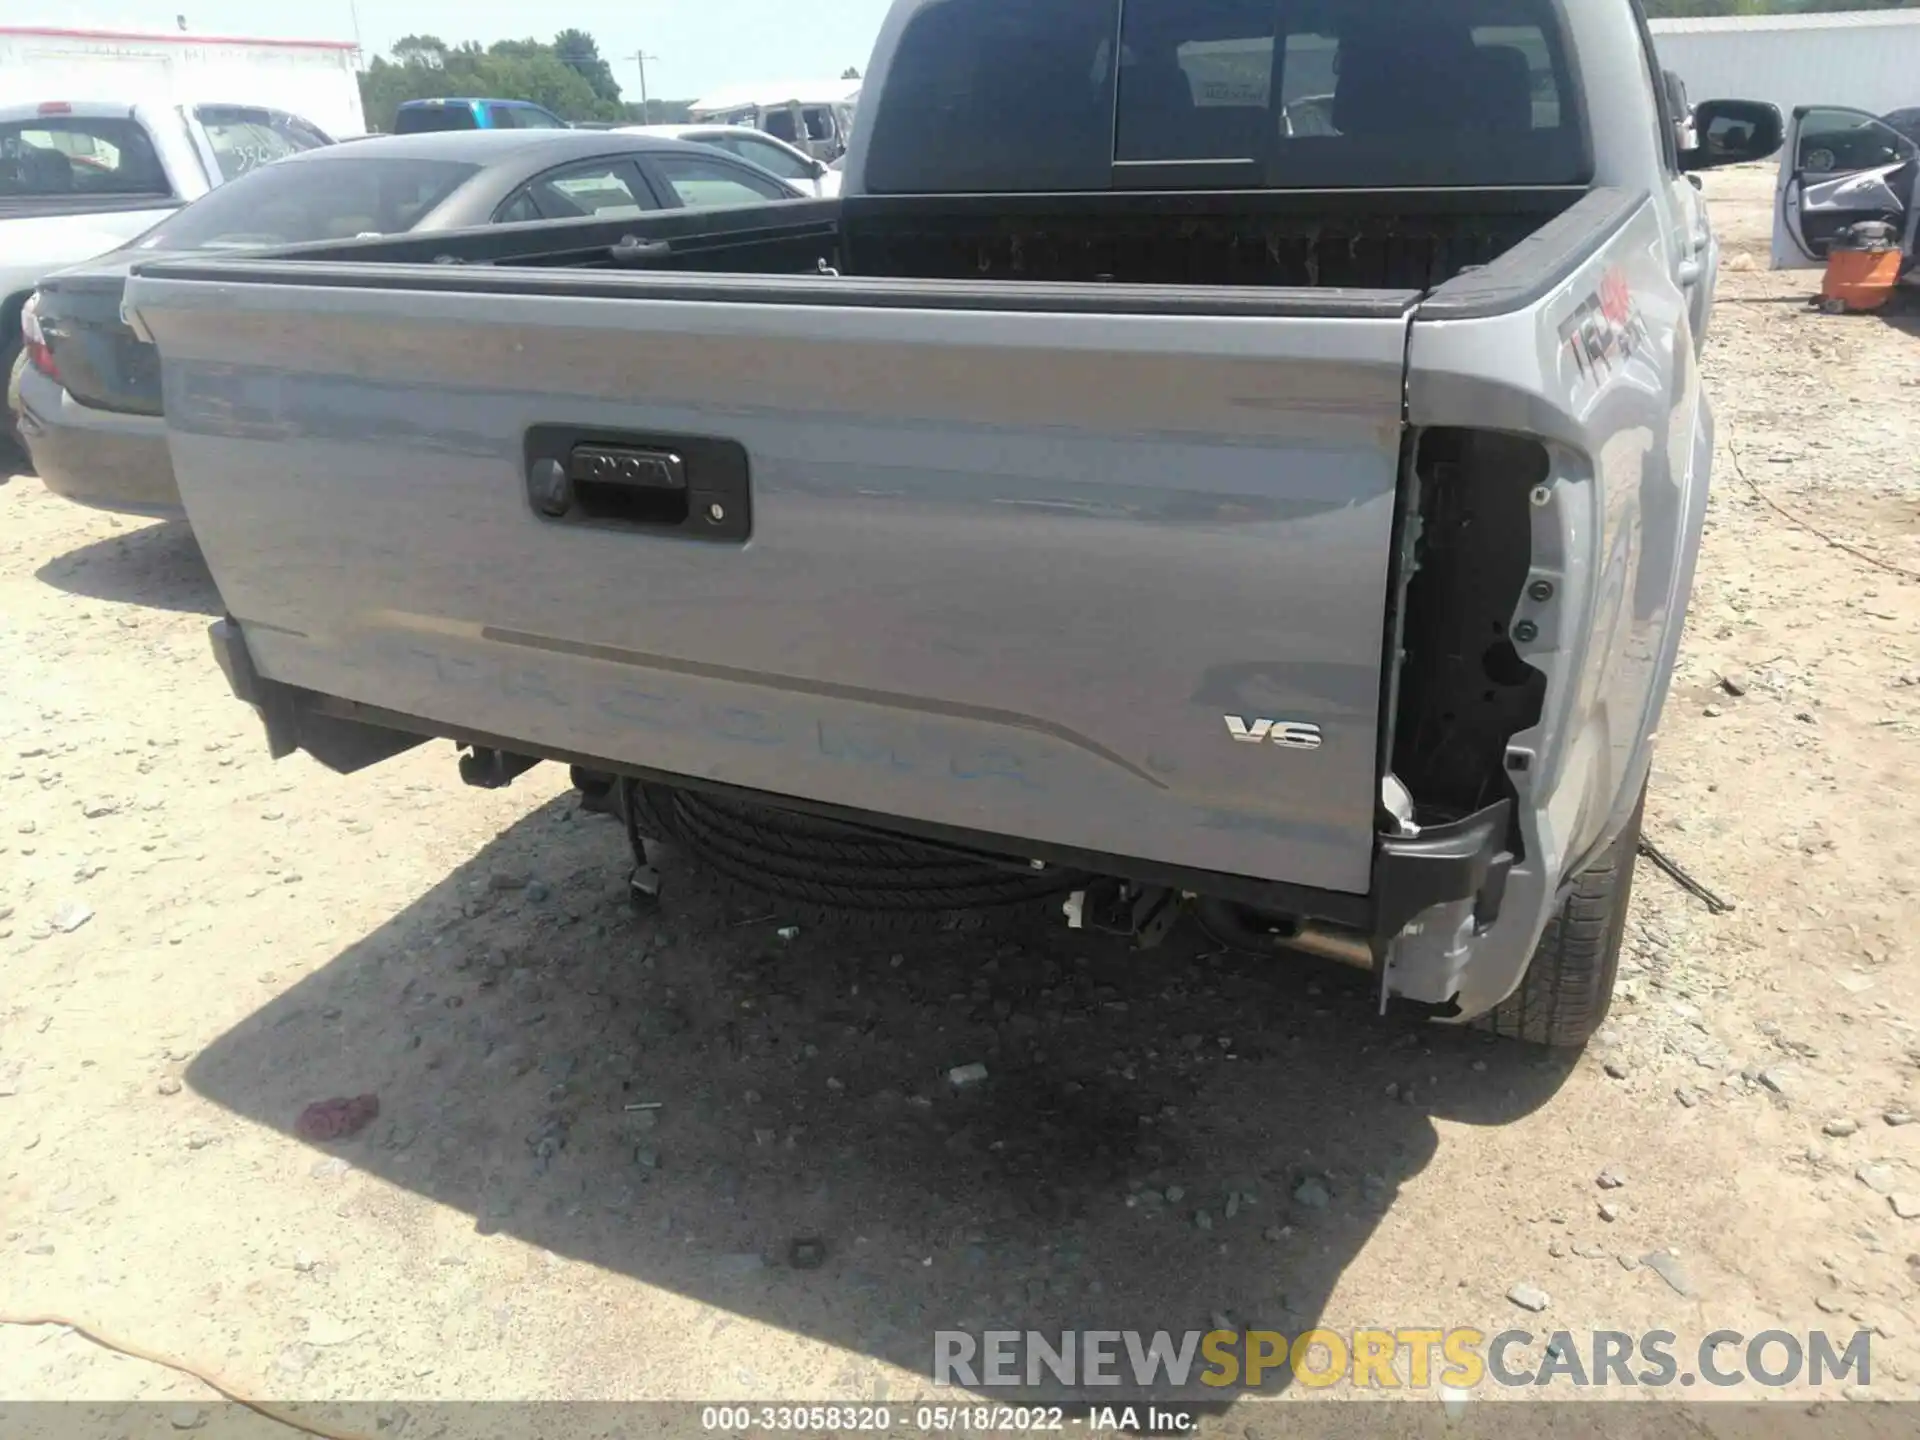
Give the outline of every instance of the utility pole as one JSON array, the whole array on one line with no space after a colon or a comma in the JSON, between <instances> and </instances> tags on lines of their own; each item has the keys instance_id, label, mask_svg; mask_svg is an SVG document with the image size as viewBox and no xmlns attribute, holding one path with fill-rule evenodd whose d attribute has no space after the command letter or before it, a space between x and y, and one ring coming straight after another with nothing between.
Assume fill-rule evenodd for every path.
<instances>
[{"instance_id":1,"label":"utility pole","mask_svg":"<svg viewBox=\"0 0 1920 1440\"><path fill-rule=\"evenodd\" d=\"M646 66L648 61L657 61L662 57L648 54L642 49L632 57L638 65L642 98L643 118L642 123L650 123L651 119Z\"/></svg>"}]
</instances>

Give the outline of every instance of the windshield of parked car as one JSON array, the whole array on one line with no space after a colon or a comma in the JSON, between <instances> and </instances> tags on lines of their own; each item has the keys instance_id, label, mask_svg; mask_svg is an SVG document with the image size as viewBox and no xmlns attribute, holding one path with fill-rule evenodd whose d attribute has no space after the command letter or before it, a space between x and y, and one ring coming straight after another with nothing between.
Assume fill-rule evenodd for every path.
<instances>
[{"instance_id":1,"label":"windshield of parked car","mask_svg":"<svg viewBox=\"0 0 1920 1440\"><path fill-rule=\"evenodd\" d=\"M259 167L290 155L330 144L329 138L311 124L289 113L264 108L223 105L202 105L195 108L194 115L206 136L224 180L229 182Z\"/></svg>"},{"instance_id":2,"label":"windshield of parked car","mask_svg":"<svg viewBox=\"0 0 1920 1440\"><path fill-rule=\"evenodd\" d=\"M135 248L150 250L245 248L406 232L477 172L480 166L452 161L358 155L359 146L346 146L338 156L264 166L210 193L146 233Z\"/></svg>"},{"instance_id":3,"label":"windshield of parked car","mask_svg":"<svg viewBox=\"0 0 1920 1440\"><path fill-rule=\"evenodd\" d=\"M919 11L905 29L879 99L864 179L875 193L1122 189L1171 183L1306 188L1577 184L1591 179L1584 118L1552 0L1169 0L1024 0L942 0ZM1195 169L1206 164L1240 172L1223 181Z\"/></svg>"}]
</instances>

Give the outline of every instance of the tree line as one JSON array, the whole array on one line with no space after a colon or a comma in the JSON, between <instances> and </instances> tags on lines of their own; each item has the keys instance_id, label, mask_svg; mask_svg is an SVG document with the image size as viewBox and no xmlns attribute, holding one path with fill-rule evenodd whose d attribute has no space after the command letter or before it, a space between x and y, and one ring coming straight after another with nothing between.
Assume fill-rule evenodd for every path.
<instances>
[{"instance_id":1,"label":"tree line","mask_svg":"<svg viewBox=\"0 0 1920 1440\"><path fill-rule=\"evenodd\" d=\"M358 78L368 127L376 131L391 132L399 105L409 100L459 96L530 101L569 121L650 124L684 123L694 100L648 99L645 105L628 99L592 34L571 27L559 32L549 44L536 39L502 40L485 47L473 41L452 45L434 35L409 35L393 45L391 58L376 56ZM859 79L859 70L849 67L841 78Z\"/></svg>"},{"instance_id":2,"label":"tree line","mask_svg":"<svg viewBox=\"0 0 1920 1440\"><path fill-rule=\"evenodd\" d=\"M538 104L562 118L573 122L672 123L687 120L690 100L651 100L646 107L627 101L610 65L590 33L570 28L559 32L550 44L536 39L502 40L484 47L476 42L450 44L434 35L409 35L393 45L391 58L376 56L359 78L363 107L370 129L391 132L398 106L407 100L461 96L523 100Z\"/></svg>"}]
</instances>

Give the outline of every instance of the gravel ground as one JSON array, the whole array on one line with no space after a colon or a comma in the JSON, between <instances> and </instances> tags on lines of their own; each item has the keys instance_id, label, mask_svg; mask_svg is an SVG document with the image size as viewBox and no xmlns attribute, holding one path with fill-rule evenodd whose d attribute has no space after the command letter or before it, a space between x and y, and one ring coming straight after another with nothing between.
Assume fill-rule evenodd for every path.
<instances>
[{"instance_id":1,"label":"gravel ground","mask_svg":"<svg viewBox=\"0 0 1920 1440\"><path fill-rule=\"evenodd\" d=\"M217 598L189 534L71 508L20 477L0 492L0 1311L61 1314L188 1358L260 1394L321 1400L907 1397L924 1391L934 1328L1464 1326L1499 1329L1876 1330L1873 1394L1920 1398L1920 1222L1895 1213L1920 1200L1920 991L1915 968L1920 587L1862 558L1920 573L1919 320L1819 317L1799 305L1812 280L1764 274L1768 175L1746 170L1709 182L1729 257L1706 368L1722 425L1716 490L1693 614L1649 802L1649 835L1737 909L1719 917L1642 864L1615 1018L1576 1063L1376 1016L1361 977L1208 955L1190 938L1146 957L1090 939L852 941L737 907L678 863L660 917L630 914L618 827L577 811L552 766L496 794L461 788L443 743L351 779L266 755L251 714L228 697L203 638ZM0 1325L0 1397L201 1402L205 1386L60 1332ZM354 1139L303 1139L297 1121L311 1101L367 1093L380 1112ZM988 1079L956 1090L947 1072L979 1062Z\"/></svg>"}]
</instances>

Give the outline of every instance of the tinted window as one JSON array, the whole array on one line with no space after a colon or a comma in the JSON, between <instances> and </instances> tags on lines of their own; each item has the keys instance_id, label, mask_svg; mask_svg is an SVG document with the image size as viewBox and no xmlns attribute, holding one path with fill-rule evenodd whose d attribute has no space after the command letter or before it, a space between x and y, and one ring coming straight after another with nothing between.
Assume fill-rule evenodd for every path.
<instances>
[{"instance_id":1,"label":"tinted window","mask_svg":"<svg viewBox=\"0 0 1920 1440\"><path fill-rule=\"evenodd\" d=\"M261 108L229 106L199 106L194 113L211 146L223 179L229 181L274 160L331 143L323 133L294 115Z\"/></svg>"},{"instance_id":2,"label":"tinted window","mask_svg":"<svg viewBox=\"0 0 1920 1440\"><path fill-rule=\"evenodd\" d=\"M171 188L147 134L138 123L125 119L46 116L0 125L0 198L33 196L168 195Z\"/></svg>"},{"instance_id":3,"label":"tinted window","mask_svg":"<svg viewBox=\"0 0 1920 1440\"><path fill-rule=\"evenodd\" d=\"M700 208L759 203L763 201L793 198L792 191L776 180L720 161L681 155L652 155L648 160L673 190L683 207Z\"/></svg>"},{"instance_id":4,"label":"tinted window","mask_svg":"<svg viewBox=\"0 0 1920 1440\"><path fill-rule=\"evenodd\" d=\"M1198 6L1180 0L1127 0L1123 24L1116 158L1122 161L1260 161L1269 185L1506 184L1570 182L1582 178L1583 148L1565 104L1557 28L1545 0L1428 0L1418 5L1366 0L1228 0Z\"/></svg>"},{"instance_id":5,"label":"tinted window","mask_svg":"<svg viewBox=\"0 0 1920 1440\"><path fill-rule=\"evenodd\" d=\"M396 116L395 133L402 134L466 130L479 128L471 106L466 104L449 104L401 109Z\"/></svg>"},{"instance_id":6,"label":"tinted window","mask_svg":"<svg viewBox=\"0 0 1920 1440\"><path fill-rule=\"evenodd\" d=\"M1111 181L1116 0L1028 0L1013 6L990 0L942 0L917 14L902 37L872 122L865 180L875 192L1019 191L1108 188Z\"/></svg>"},{"instance_id":7,"label":"tinted window","mask_svg":"<svg viewBox=\"0 0 1920 1440\"><path fill-rule=\"evenodd\" d=\"M940 0L909 24L880 100L865 177L872 191L1092 189L1170 183L1324 187L1581 183L1588 177L1584 139L1551 0L1113 0L1034 0L1019 8L982 0ZM1215 175L1126 168L1212 161L1230 168Z\"/></svg>"},{"instance_id":8,"label":"tinted window","mask_svg":"<svg viewBox=\"0 0 1920 1440\"><path fill-rule=\"evenodd\" d=\"M528 191L523 190L501 206L495 213L495 223L516 223L537 221L545 218Z\"/></svg>"},{"instance_id":9,"label":"tinted window","mask_svg":"<svg viewBox=\"0 0 1920 1440\"><path fill-rule=\"evenodd\" d=\"M764 118L763 127L767 133L789 143L793 143L798 139L791 110L784 108L768 110Z\"/></svg>"},{"instance_id":10,"label":"tinted window","mask_svg":"<svg viewBox=\"0 0 1920 1440\"><path fill-rule=\"evenodd\" d=\"M656 208L635 169L629 163L600 161L565 167L538 178L528 187L542 216L550 219L595 217L617 218Z\"/></svg>"},{"instance_id":11,"label":"tinted window","mask_svg":"<svg viewBox=\"0 0 1920 1440\"><path fill-rule=\"evenodd\" d=\"M346 146L339 157L264 167L217 189L143 235L137 245L145 249L242 248L406 232L479 170L477 166L447 161L393 158L347 158L356 147Z\"/></svg>"}]
</instances>

